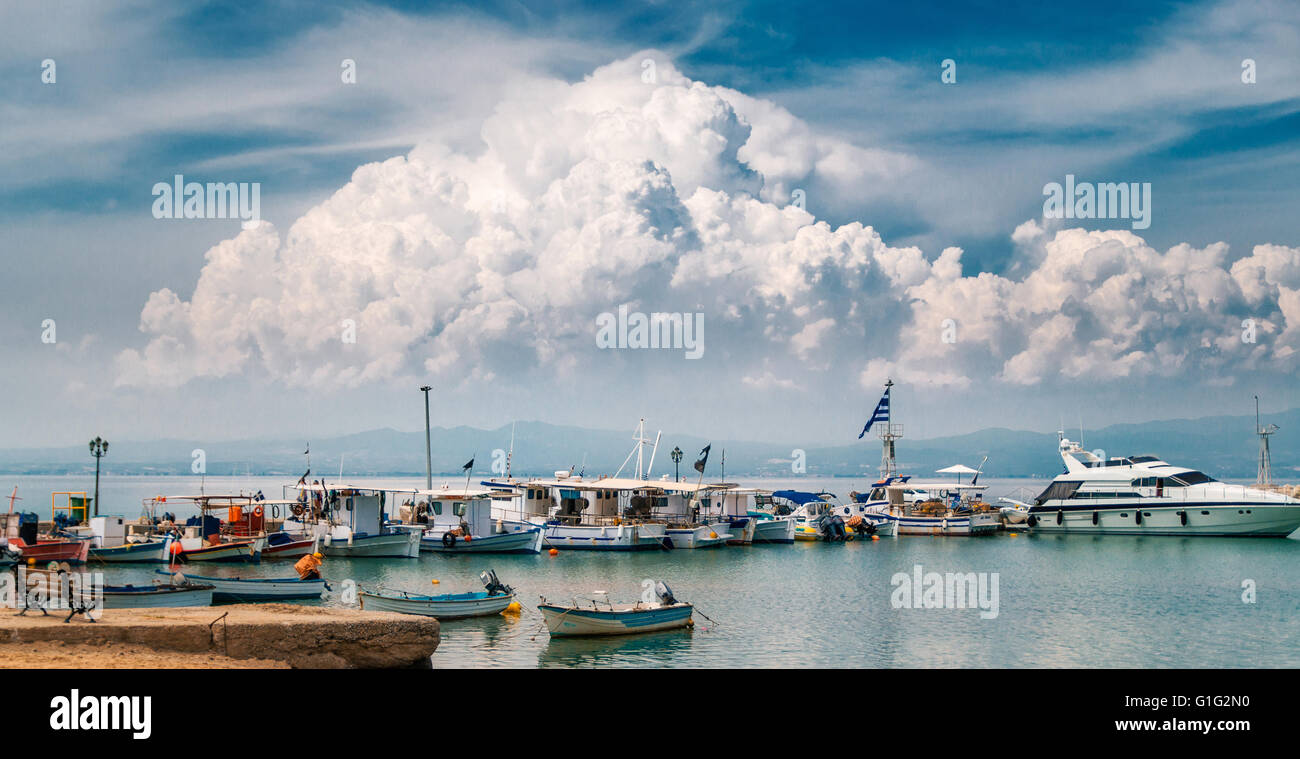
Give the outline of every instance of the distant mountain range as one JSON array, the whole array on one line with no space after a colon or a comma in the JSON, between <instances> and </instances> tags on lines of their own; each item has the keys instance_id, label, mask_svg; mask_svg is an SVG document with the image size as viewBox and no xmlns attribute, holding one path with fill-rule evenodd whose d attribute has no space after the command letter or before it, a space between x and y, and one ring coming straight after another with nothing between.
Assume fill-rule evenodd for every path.
<instances>
[{"instance_id":1,"label":"distant mountain range","mask_svg":"<svg viewBox=\"0 0 1300 759\"><path fill-rule=\"evenodd\" d=\"M1114 425L1084 432L1084 445L1112 456L1148 453L1225 478L1250 478L1256 474L1258 445L1252 417L1218 417ZM788 477L795 474L792 464L802 450L808 476L863 476L878 471L881 443L872 436L835 447L720 440L664 433L653 464L653 476L674 473L669 451L678 446L683 452L680 468L685 477L704 445L712 444L706 475L711 479L720 476L724 449L726 475ZM207 474L300 475L306 467L306 440L251 439L220 442L165 440L144 442L114 441L102 464L105 472L117 475L191 475L195 450L203 450ZM994 428L963 435L919 440L902 439L896 446L901 471L924 476L956 462L975 467L988 455L984 471L990 477L1052 477L1061 470L1055 434ZM628 431L595 430L521 421L515 427L512 475L539 475L573 467L591 474L614 474L633 448L633 434ZM425 433L382 429L310 441L312 472L336 480L342 463L343 479L372 475L423 475L425 471ZM473 456L475 476L490 475L511 444L511 425L490 431L468 427L434 428L432 435L433 470L441 478L462 473L462 466ZM40 449L0 449L0 473L34 475L94 473L94 462L84 446ZM1276 480L1300 480L1300 408L1266 417L1282 429L1273 439L1273 464ZM634 459L623 470L624 476L634 471ZM1066 431L1073 440L1079 431Z\"/></svg>"}]
</instances>

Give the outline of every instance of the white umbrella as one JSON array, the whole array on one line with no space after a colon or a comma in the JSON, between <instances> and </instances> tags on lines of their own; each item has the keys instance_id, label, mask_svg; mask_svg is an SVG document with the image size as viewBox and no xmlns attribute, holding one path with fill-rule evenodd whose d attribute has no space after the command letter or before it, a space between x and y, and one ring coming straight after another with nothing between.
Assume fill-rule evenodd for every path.
<instances>
[{"instance_id":1,"label":"white umbrella","mask_svg":"<svg viewBox=\"0 0 1300 759\"><path fill-rule=\"evenodd\" d=\"M958 484L960 484L960 474L977 474L978 470L960 464L956 464L936 471L939 473L953 473L957 475Z\"/></svg>"}]
</instances>

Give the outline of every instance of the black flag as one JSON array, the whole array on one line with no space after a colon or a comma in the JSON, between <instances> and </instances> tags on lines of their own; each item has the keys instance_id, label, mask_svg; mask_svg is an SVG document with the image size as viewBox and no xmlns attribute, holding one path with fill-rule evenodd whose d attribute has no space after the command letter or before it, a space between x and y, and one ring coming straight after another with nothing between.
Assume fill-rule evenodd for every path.
<instances>
[{"instance_id":1,"label":"black flag","mask_svg":"<svg viewBox=\"0 0 1300 759\"><path fill-rule=\"evenodd\" d=\"M705 446L702 450L700 456L702 457L694 463L694 469L703 475L711 447L711 444Z\"/></svg>"},{"instance_id":2,"label":"black flag","mask_svg":"<svg viewBox=\"0 0 1300 759\"><path fill-rule=\"evenodd\" d=\"M462 469L465 471L469 471L474 465L474 458L471 458L467 463L463 465Z\"/></svg>"}]
</instances>

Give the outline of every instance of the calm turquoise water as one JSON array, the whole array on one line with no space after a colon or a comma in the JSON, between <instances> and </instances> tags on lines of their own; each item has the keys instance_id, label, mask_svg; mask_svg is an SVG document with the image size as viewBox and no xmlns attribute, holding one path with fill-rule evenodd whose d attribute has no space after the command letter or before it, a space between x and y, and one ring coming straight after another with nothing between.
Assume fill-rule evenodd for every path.
<instances>
[{"instance_id":1,"label":"calm turquoise water","mask_svg":"<svg viewBox=\"0 0 1300 759\"><path fill-rule=\"evenodd\" d=\"M423 557L417 560L326 561L326 578L430 592L478 589L477 572L490 566L520 593L524 615L445 622L436 667L743 667L1299 667L1300 658L1300 541L1292 539L1169 538L1001 535L987 538L901 538L841 545L805 544L626 554L562 552L557 556ZM643 578L662 578L716 624L698 616L696 630L594 640L549 640L535 607L539 593L558 601L606 589L615 600L636 600ZM976 609L893 608L891 577L911 572L918 563L928 572L997 572L999 601L997 618L983 620ZM137 516L141 498L151 494L196 492L198 483L178 478L123 478L100 483L104 510ZM9 478L0 484L20 486L21 508L47 513L50 490L89 489L70 478ZM278 496L281 480L268 478L209 478L208 492L250 486ZM286 562L267 562L255 567L218 567L214 574L271 576L291 573ZM107 570L107 583L149 582L153 567ZM860 482L803 479L799 486L844 494ZM993 480L991 497L1038 483ZM1243 581L1254 581L1256 603L1243 603Z\"/></svg>"}]
</instances>

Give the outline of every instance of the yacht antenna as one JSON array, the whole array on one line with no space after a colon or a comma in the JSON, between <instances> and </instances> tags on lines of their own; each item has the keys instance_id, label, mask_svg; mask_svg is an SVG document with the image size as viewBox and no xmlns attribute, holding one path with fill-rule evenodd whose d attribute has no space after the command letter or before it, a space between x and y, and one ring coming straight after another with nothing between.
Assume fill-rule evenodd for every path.
<instances>
[{"instance_id":1,"label":"yacht antenna","mask_svg":"<svg viewBox=\"0 0 1300 759\"><path fill-rule=\"evenodd\" d=\"M1271 485L1271 456L1269 444L1269 437L1277 432L1280 428L1275 424L1270 424L1266 426L1261 426L1259 418L1259 400L1256 394L1255 398L1256 410L1256 433L1259 437L1259 458L1257 474L1257 483L1263 485Z\"/></svg>"}]
</instances>

